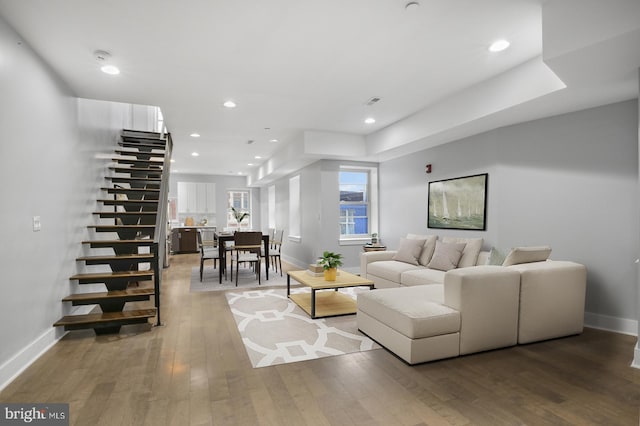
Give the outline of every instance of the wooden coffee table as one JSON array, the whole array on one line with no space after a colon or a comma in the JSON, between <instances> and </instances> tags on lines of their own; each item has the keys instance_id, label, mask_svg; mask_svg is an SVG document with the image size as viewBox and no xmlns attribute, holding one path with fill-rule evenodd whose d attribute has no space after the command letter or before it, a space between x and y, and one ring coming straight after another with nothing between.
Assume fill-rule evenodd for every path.
<instances>
[{"instance_id":1,"label":"wooden coffee table","mask_svg":"<svg viewBox=\"0 0 640 426\"><path fill-rule=\"evenodd\" d=\"M323 276L317 277L311 275L305 270L300 271L291 271L287 272L287 295L290 299L304 310L312 319L326 317L355 314L357 309L356 303L354 299L337 291L340 288L365 286L374 289L374 282L356 275L343 271L339 271L336 281L326 281ZM312 289L310 293L304 293L290 294L290 288L291 277L292 279ZM336 290L334 291L325 291L316 293L319 290Z\"/></svg>"}]
</instances>

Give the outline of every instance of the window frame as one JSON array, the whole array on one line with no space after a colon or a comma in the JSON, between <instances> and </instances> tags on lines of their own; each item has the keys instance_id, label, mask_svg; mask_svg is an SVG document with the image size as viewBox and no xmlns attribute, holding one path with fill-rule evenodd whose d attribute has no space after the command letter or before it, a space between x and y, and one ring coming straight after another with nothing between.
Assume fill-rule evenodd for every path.
<instances>
[{"instance_id":1,"label":"window frame","mask_svg":"<svg viewBox=\"0 0 640 426\"><path fill-rule=\"evenodd\" d=\"M339 201L338 225L339 239L340 245L356 245L370 241L372 233L378 233L378 171L376 167L371 167L347 165L343 165L339 167L338 184L338 197L340 197L343 183L341 182L340 175L341 172L347 172L366 173L367 179L365 192L366 194L365 201L361 202L349 202ZM348 205L361 206L366 206L368 228L366 233L362 234L343 234L342 231L342 213L343 207Z\"/></svg>"},{"instance_id":2,"label":"window frame","mask_svg":"<svg viewBox=\"0 0 640 426\"><path fill-rule=\"evenodd\" d=\"M245 208L241 207L241 211L245 211L249 213L248 220L248 228L252 229L252 224L253 216L251 206L252 206L251 199L251 189L229 189L226 191L227 195L227 203L226 226L228 228L234 228L239 229L240 225L236 221L231 210L232 204L232 194L237 193L246 194L246 201L247 207Z\"/></svg>"}]
</instances>

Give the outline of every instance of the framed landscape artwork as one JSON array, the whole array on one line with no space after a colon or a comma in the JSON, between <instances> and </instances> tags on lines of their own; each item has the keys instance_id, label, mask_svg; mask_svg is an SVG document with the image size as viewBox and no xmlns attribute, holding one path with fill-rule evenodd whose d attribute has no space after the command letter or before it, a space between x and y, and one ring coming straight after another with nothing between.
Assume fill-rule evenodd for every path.
<instances>
[{"instance_id":1,"label":"framed landscape artwork","mask_svg":"<svg viewBox=\"0 0 640 426\"><path fill-rule=\"evenodd\" d=\"M486 201L488 173L437 181L429 182L428 197L428 228L472 230L486 230Z\"/></svg>"}]
</instances>

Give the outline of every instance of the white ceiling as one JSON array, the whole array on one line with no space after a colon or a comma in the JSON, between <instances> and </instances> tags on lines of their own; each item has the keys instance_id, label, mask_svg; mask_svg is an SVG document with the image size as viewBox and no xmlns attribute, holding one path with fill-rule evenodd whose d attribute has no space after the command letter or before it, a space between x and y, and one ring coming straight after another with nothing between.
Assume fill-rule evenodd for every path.
<instances>
[{"instance_id":1,"label":"white ceiling","mask_svg":"<svg viewBox=\"0 0 640 426\"><path fill-rule=\"evenodd\" d=\"M245 174L258 184L304 163L321 157L382 160L486 129L523 120L637 96L636 57L613 77L613 72L562 90L564 84L546 67L552 62L566 73L564 80L585 70L573 70L569 53L579 50L589 58L598 53L564 36L558 27L574 28L562 19L581 19L565 9L577 0L420 0L420 8L407 10L403 0L191 0L185 3L172 0L0 0L0 13L80 97L160 106L175 144L173 169L186 173ZM638 0L611 0L609 9L624 7L610 17L617 25L607 25L590 44L632 33L630 48L636 47ZM347 144L360 140L363 148L345 156L337 146L310 149L308 137L315 132L329 132ZM517 76L531 78L534 67L541 82L539 92L526 94L504 84ZM122 74L111 77L100 72L92 53L98 49L109 51ZM558 39L553 57L543 64L543 6L548 14L554 40L545 39L545 47ZM597 0L579 0L591 14L583 14L582 19L602 19ZM511 41L510 49L497 54L487 51L488 44L501 37ZM499 85L505 98L490 111L483 112ZM632 17L624 32L618 26L619 15ZM580 38L580 31L599 28L596 22L569 35ZM236 109L225 109L222 102L231 99L238 103ZM382 99L372 107L365 103L374 96ZM370 126L362 121L370 115L378 121ZM196 140L188 136L195 131L202 136ZM519 86L530 86L532 81L521 80ZM190 155L193 150L201 154L196 159Z\"/></svg>"}]
</instances>

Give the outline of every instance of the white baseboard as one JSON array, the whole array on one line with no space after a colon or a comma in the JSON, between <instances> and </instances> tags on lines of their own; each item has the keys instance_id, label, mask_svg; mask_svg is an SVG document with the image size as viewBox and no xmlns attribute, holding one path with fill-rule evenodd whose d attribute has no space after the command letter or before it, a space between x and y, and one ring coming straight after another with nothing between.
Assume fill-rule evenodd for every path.
<instances>
[{"instance_id":1,"label":"white baseboard","mask_svg":"<svg viewBox=\"0 0 640 426\"><path fill-rule=\"evenodd\" d=\"M636 336L638 335L638 321L636 320L627 319L585 312L585 326L593 328L616 332Z\"/></svg>"},{"instance_id":2,"label":"white baseboard","mask_svg":"<svg viewBox=\"0 0 640 426\"><path fill-rule=\"evenodd\" d=\"M303 264L297 259L292 258L288 256L282 255L281 256L283 261L284 261L301 269L306 269L308 266L308 264Z\"/></svg>"},{"instance_id":3,"label":"white baseboard","mask_svg":"<svg viewBox=\"0 0 640 426\"><path fill-rule=\"evenodd\" d=\"M0 392L13 381L19 375L64 336L66 332L60 328L52 328L37 338L13 357L0 366Z\"/></svg>"}]
</instances>

